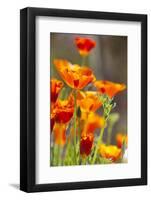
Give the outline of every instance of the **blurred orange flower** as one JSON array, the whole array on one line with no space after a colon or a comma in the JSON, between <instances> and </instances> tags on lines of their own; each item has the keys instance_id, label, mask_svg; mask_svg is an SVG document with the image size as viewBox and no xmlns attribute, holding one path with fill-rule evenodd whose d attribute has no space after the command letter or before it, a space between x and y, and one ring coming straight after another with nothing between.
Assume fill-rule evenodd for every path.
<instances>
[{"instance_id":1,"label":"blurred orange flower","mask_svg":"<svg viewBox=\"0 0 151 200\"><path fill-rule=\"evenodd\" d=\"M55 122L60 123L68 123L71 119L73 115L74 109L74 99L72 95L70 95L68 99L64 100L62 100L58 99L56 102L52 111L52 113L54 116L54 118Z\"/></svg>"},{"instance_id":2,"label":"blurred orange flower","mask_svg":"<svg viewBox=\"0 0 151 200\"><path fill-rule=\"evenodd\" d=\"M101 94L105 94L109 96L111 98L121 91L123 91L126 87L126 85L125 84L121 84L108 81L104 80L97 80L99 81L95 81L94 84L94 85L98 90Z\"/></svg>"},{"instance_id":3,"label":"blurred orange flower","mask_svg":"<svg viewBox=\"0 0 151 200\"><path fill-rule=\"evenodd\" d=\"M87 38L77 37L76 39L75 37L75 42L78 49L80 55L83 56L87 56L91 50L92 49L96 46L96 42L94 40Z\"/></svg>"},{"instance_id":4,"label":"blurred orange flower","mask_svg":"<svg viewBox=\"0 0 151 200\"><path fill-rule=\"evenodd\" d=\"M75 64L73 65L69 62L66 60L57 59L53 61L55 62L54 63L58 72L63 80L67 83L66 84L72 88L77 89L81 89L88 85L90 83L95 80L95 78L93 74L91 69L87 67L80 67L80 66Z\"/></svg>"},{"instance_id":5,"label":"blurred orange flower","mask_svg":"<svg viewBox=\"0 0 151 200\"><path fill-rule=\"evenodd\" d=\"M67 125L62 123L61 124L59 123L55 123L53 131L54 135L54 140L55 144L63 146L66 142L66 129Z\"/></svg>"},{"instance_id":6,"label":"blurred orange flower","mask_svg":"<svg viewBox=\"0 0 151 200\"><path fill-rule=\"evenodd\" d=\"M82 135L85 133L87 134L88 133L92 133L96 130L95 129L103 127L105 124L105 119L97 114L93 112L87 113L89 114L82 112L82 114L81 119L85 121L85 122Z\"/></svg>"},{"instance_id":7,"label":"blurred orange flower","mask_svg":"<svg viewBox=\"0 0 151 200\"><path fill-rule=\"evenodd\" d=\"M127 147L128 139L127 135L122 133L118 133L116 136L117 147L118 145L119 148L123 148L122 147L124 143L124 141Z\"/></svg>"},{"instance_id":8,"label":"blurred orange flower","mask_svg":"<svg viewBox=\"0 0 151 200\"><path fill-rule=\"evenodd\" d=\"M87 112L91 112L91 111L95 112L102 104L97 94L97 92L93 91L85 91L87 92L78 91L77 96L77 105L81 107L80 108L86 111Z\"/></svg>"},{"instance_id":9,"label":"blurred orange flower","mask_svg":"<svg viewBox=\"0 0 151 200\"><path fill-rule=\"evenodd\" d=\"M63 82L54 78L52 78L50 82L51 92L51 103L55 103L58 97L59 93L63 86Z\"/></svg>"},{"instance_id":10,"label":"blurred orange flower","mask_svg":"<svg viewBox=\"0 0 151 200\"><path fill-rule=\"evenodd\" d=\"M51 125L51 131L52 133L53 129L55 122L55 114L53 113L52 112L50 117Z\"/></svg>"},{"instance_id":11,"label":"blurred orange flower","mask_svg":"<svg viewBox=\"0 0 151 200\"><path fill-rule=\"evenodd\" d=\"M108 159L113 162L117 161L121 156L122 152L122 150L116 146L114 145L110 145L108 146L104 144L101 144L99 150L100 155L104 158Z\"/></svg>"},{"instance_id":12,"label":"blurred orange flower","mask_svg":"<svg viewBox=\"0 0 151 200\"><path fill-rule=\"evenodd\" d=\"M88 156L91 152L92 147L94 138L94 135L92 133L88 133L88 134L81 136L80 145L80 154L85 157L86 156Z\"/></svg>"}]
</instances>

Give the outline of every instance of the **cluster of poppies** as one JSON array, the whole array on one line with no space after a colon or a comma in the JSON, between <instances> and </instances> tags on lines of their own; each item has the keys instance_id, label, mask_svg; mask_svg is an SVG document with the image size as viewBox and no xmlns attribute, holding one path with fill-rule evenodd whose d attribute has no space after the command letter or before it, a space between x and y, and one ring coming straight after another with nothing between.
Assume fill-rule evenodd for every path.
<instances>
[{"instance_id":1,"label":"cluster of poppies","mask_svg":"<svg viewBox=\"0 0 151 200\"><path fill-rule=\"evenodd\" d=\"M106 163L123 162L123 158L127 147L127 135L122 133L116 134L116 145L111 144L111 141L104 143L103 138L104 131L108 126L109 121L111 114L111 110L115 107L114 96L126 88L125 84L115 83L105 80L96 80L95 76L91 68L84 65L84 61L82 65L72 63L66 60L60 59L54 59L54 65L60 78L52 77L50 81L50 96L51 106L50 111L51 133L51 156L50 162L52 166L63 165L99 164ZM82 60L85 59L96 45L95 41L89 38L76 37L75 40L75 44ZM100 115L99 109L102 109L102 115ZM99 130L100 134L95 130ZM87 88L94 88L91 90Z\"/></svg>"}]
</instances>

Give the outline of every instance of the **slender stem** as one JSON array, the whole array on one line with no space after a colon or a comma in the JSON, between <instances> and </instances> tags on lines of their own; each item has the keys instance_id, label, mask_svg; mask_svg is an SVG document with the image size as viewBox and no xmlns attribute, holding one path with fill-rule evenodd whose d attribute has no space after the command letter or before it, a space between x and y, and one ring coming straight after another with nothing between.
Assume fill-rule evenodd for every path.
<instances>
[{"instance_id":1,"label":"slender stem","mask_svg":"<svg viewBox=\"0 0 151 200\"><path fill-rule=\"evenodd\" d=\"M73 161L71 153L72 149L71 151L71 135L69 135L67 141L67 143L65 155L65 160L67 161L67 165L71 164L70 163L70 159L72 162L73 165Z\"/></svg>"},{"instance_id":2,"label":"slender stem","mask_svg":"<svg viewBox=\"0 0 151 200\"><path fill-rule=\"evenodd\" d=\"M82 163L80 164L85 165L86 165L86 158L82 158Z\"/></svg>"},{"instance_id":3,"label":"slender stem","mask_svg":"<svg viewBox=\"0 0 151 200\"><path fill-rule=\"evenodd\" d=\"M78 131L77 140L78 140L77 143L77 156L78 154L77 158L77 162L79 165L80 161L80 145L81 131L80 123L80 119L78 116L78 128L77 133Z\"/></svg>"},{"instance_id":4,"label":"slender stem","mask_svg":"<svg viewBox=\"0 0 151 200\"><path fill-rule=\"evenodd\" d=\"M84 66L85 65L86 57L84 56L82 56L81 66Z\"/></svg>"},{"instance_id":5,"label":"slender stem","mask_svg":"<svg viewBox=\"0 0 151 200\"><path fill-rule=\"evenodd\" d=\"M93 159L92 160L92 164L94 164L96 160L97 155L99 147L99 146L102 142L103 135L105 128L105 126L101 129L100 134L100 135L98 139L94 153Z\"/></svg>"},{"instance_id":6,"label":"slender stem","mask_svg":"<svg viewBox=\"0 0 151 200\"><path fill-rule=\"evenodd\" d=\"M61 148L60 150L60 145L57 145L57 163L56 163L58 167L60 164L60 152Z\"/></svg>"},{"instance_id":7,"label":"slender stem","mask_svg":"<svg viewBox=\"0 0 151 200\"><path fill-rule=\"evenodd\" d=\"M113 108L113 105L111 100L107 97L103 103L104 113L103 115L105 119L105 124L102 128L100 132L100 135L97 142L96 147L94 151L94 155L92 159L92 162L90 163L94 164L96 160L99 147L102 142L104 131L106 127L106 124L108 120L110 113ZM109 140L110 140L112 129L111 127L111 130L108 131L110 131Z\"/></svg>"},{"instance_id":8,"label":"slender stem","mask_svg":"<svg viewBox=\"0 0 151 200\"><path fill-rule=\"evenodd\" d=\"M57 157L56 156L56 144L54 142L53 147L53 159L52 157L53 160L52 161L54 167L56 164Z\"/></svg>"},{"instance_id":9,"label":"slender stem","mask_svg":"<svg viewBox=\"0 0 151 200\"><path fill-rule=\"evenodd\" d=\"M54 165L54 161L55 153L54 155L55 147L54 138L52 137L52 133L50 137L51 137L50 145L51 151L51 158L50 156L51 162L52 167ZM51 148L51 142L53 139L53 144Z\"/></svg>"},{"instance_id":10,"label":"slender stem","mask_svg":"<svg viewBox=\"0 0 151 200\"><path fill-rule=\"evenodd\" d=\"M109 126L108 131L107 142L108 146L111 142L111 138L112 128L114 126L110 125Z\"/></svg>"},{"instance_id":11,"label":"slender stem","mask_svg":"<svg viewBox=\"0 0 151 200\"><path fill-rule=\"evenodd\" d=\"M74 94L74 155L75 159L74 157L75 161L75 164L77 164L76 153L76 136L77 132L76 129L77 131L76 122L76 114L77 110L76 99L77 93L75 89Z\"/></svg>"},{"instance_id":12,"label":"slender stem","mask_svg":"<svg viewBox=\"0 0 151 200\"><path fill-rule=\"evenodd\" d=\"M53 145L51 157L51 164L53 167L54 163L54 156L55 158L54 153L54 143Z\"/></svg>"},{"instance_id":13,"label":"slender stem","mask_svg":"<svg viewBox=\"0 0 151 200\"><path fill-rule=\"evenodd\" d=\"M60 144L58 144L57 147L57 164L58 166L61 165L61 154L62 150ZM59 134L62 135L62 128L63 124L60 124L60 127Z\"/></svg>"}]
</instances>

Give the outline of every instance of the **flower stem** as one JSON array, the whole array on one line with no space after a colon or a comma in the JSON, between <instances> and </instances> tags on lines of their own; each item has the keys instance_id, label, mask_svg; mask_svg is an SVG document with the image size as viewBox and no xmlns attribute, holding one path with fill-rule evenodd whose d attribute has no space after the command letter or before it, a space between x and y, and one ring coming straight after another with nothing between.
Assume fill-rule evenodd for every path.
<instances>
[{"instance_id":1,"label":"flower stem","mask_svg":"<svg viewBox=\"0 0 151 200\"><path fill-rule=\"evenodd\" d=\"M76 153L76 136L77 132L76 129L77 131L76 122L76 117L77 107L76 103L77 93L75 89L74 94L74 155L75 159L74 157L75 161L75 164L77 164Z\"/></svg>"},{"instance_id":2,"label":"flower stem","mask_svg":"<svg viewBox=\"0 0 151 200\"><path fill-rule=\"evenodd\" d=\"M61 165L60 164L60 150L61 150L59 145L57 145L57 166Z\"/></svg>"},{"instance_id":3,"label":"flower stem","mask_svg":"<svg viewBox=\"0 0 151 200\"><path fill-rule=\"evenodd\" d=\"M82 56L82 59L81 66L84 66L85 65L86 57L84 56Z\"/></svg>"},{"instance_id":4,"label":"flower stem","mask_svg":"<svg viewBox=\"0 0 151 200\"><path fill-rule=\"evenodd\" d=\"M105 126L101 129L100 134L100 135L98 139L94 153L94 155L91 163L94 164L96 160L97 155L99 147L99 146L102 142L103 135L105 128Z\"/></svg>"},{"instance_id":5,"label":"flower stem","mask_svg":"<svg viewBox=\"0 0 151 200\"><path fill-rule=\"evenodd\" d=\"M51 161L52 166L56 165L55 164L55 144L53 144L53 149Z\"/></svg>"},{"instance_id":6,"label":"flower stem","mask_svg":"<svg viewBox=\"0 0 151 200\"><path fill-rule=\"evenodd\" d=\"M108 130L107 140L107 144L108 146L111 142L111 137L112 129L112 125L109 125Z\"/></svg>"},{"instance_id":7,"label":"flower stem","mask_svg":"<svg viewBox=\"0 0 151 200\"><path fill-rule=\"evenodd\" d=\"M85 165L86 165L86 158L82 158L82 163L80 164Z\"/></svg>"}]
</instances>

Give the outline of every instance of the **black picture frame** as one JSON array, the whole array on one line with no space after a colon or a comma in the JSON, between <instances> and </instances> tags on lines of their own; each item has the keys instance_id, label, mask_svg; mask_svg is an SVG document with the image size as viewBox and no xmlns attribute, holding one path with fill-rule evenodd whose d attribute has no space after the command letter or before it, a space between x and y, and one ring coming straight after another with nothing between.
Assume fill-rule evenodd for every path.
<instances>
[{"instance_id":1,"label":"black picture frame","mask_svg":"<svg viewBox=\"0 0 151 200\"><path fill-rule=\"evenodd\" d=\"M134 14L103 12L68 10L59 9L37 8L28 7L21 10L20 13L20 190L27 192L39 192L48 191L82 189L96 188L115 187L127 186L140 185L147 185L147 15L139 14ZM115 20L135 22L141 22L141 90L141 157L141 178L124 179L116 180L104 180L96 181L80 182L40 184L36 184L35 179L36 169L35 156L36 152L35 147L35 140L36 134L35 123L35 113L36 109L35 105L36 99L35 90L36 86L35 84L36 80L35 49L35 20L37 16L50 16L54 17L77 18L88 19Z\"/></svg>"}]
</instances>

